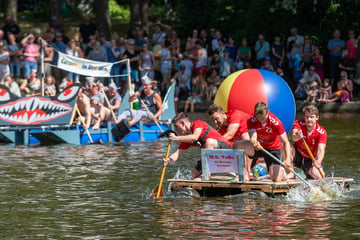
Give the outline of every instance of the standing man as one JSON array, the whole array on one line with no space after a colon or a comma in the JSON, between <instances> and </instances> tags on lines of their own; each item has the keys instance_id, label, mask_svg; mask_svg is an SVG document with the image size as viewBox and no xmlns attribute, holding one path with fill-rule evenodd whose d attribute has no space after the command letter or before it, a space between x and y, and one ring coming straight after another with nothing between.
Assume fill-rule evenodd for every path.
<instances>
[{"instance_id":1,"label":"standing man","mask_svg":"<svg viewBox=\"0 0 360 240\"><path fill-rule=\"evenodd\" d=\"M339 68L338 68L342 53L341 51L344 46L345 48L345 41L340 38L341 34L340 30L336 29L333 34L334 38L328 41L329 59L329 68L330 74L331 86L334 87L336 82L335 81L339 76Z\"/></svg>"},{"instance_id":2,"label":"standing man","mask_svg":"<svg viewBox=\"0 0 360 240\"><path fill-rule=\"evenodd\" d=\"M231 149L231 143L229 142L214 129L210 125L205 122L200 120L196 120L193 122L191 122L187 114L183 112L181 112L174 117L172 121L177 132L183 136L177 136L171 132L169 135L169 140L181 142L177 150L170 156L168 160L166 158L164 164L171 163L177 161L184 152L192 146L197 146L204 149ZM193 170L191 174L194 179L201 176L202 171L202 167L201 160L199 160Z\"/></svg>"},{"instance_id":3,"label":"standing man","mask_svg":"<svg viewBox=\"0 0 360 240\"><path fill-rule=\"evenodd\" d=\"M98 35L97 28L96 23L95 25L92 21L91 23L90 16L88 15L84 15L83 19L84 21L79 26L80 38L81 36L80 41L82 44L82 50L85 51L88 46L90 42L90 36L94 36Z\"/></svg>"},{"instance_id":4,"label":"standing man","mask_svg":"<svg viewBox=\"0 0 360 240\"><path fill-rule=\"evenodd\" d=\"M275 182L286 180L286 175L285 171L277 161L273 160L270 156L266 154L262 151L260 151L260 145L269 152L276 156L279 159L281 159L281 152L282 146L284 146L285 164L291 166L291 151L290 144L288 140L287 135L284 128L282 123L274 114L270 112L266 103L262 102L258 102L255 106L254 117L248 120L248 129L251 141L254 145L256 151L253 159L255 160L260 157L264 157L268 170L270 174L270 179Z\"/></svg>"},{"instance_id":5,"label":"standing man","mask_svg":"<svg viewBox=\"0 0 360 240\"><path fill-rule=\"evenodd\" d=\"M214 104L209 107L207 112L212 121L217 125L217 131L227 140L234 144L233 147L235 149L243 149L245 154L245 160L244 164L245 168L244 175L244 181L249 181L251 169L252 159L247 156L253 156L255 152L253 146L250 141L250 138L248 133L247 122L252 116L242 111L236 110L232 110L225 113L221 107L215 104Z\"/></svg>"},{"instance_id":6,"label":"standing man","mask_svg":"<svg viewBox=\"0 0 360 240\"><path fill-rule=\"evenodd\" d=\"M288 52L287 56L289 60L289 66L294 72L296 69L295 62L296 58L295 56L296 54L300 54L300 50L302 46L304 43L304 38L303 36L298 34L298 30L296 27L292 27L290 30L291 36L290 35L287 39L287 48Z\"/></svg>"},{"instance_id":7,"label":"standing man","mask_svg":"<svg viewBox=\"0 0 360 240\"><path fill-rule=\"evenodd\" d=\"M319 114L318 108L314 105L310 105L303 108L304 115L304 119L296 120L293 126L292 135L292 140L294 141L295 153L294 160L293 162L295 166L302 169L308 178L313 179L318 179L322 178L322 177L319 171L322 171L322 162L324 158L325 154L326 142L327 138L327 134L324 128L318 124ZM305 145L302 140L304 138L316 160L315 164L312 161L310 155L306 149Z\"/></svg>"},{"instance_id":8,"label":"standing man","mask_svg":"<svg viewBox=\"0 0 360 240\"><path fill-rule=\"evenodd\" d=\"M266 41L264 36L263 34L259 34L258 37L258 41L256 41L255 47L254 49L256 53L256 60L257 58L256 66L259 68L263 65L265 58L270 55L270 44Z\"/></svg>"},{"instance_id":9,"label":"standing man","mask_svg":"<svg viewBox=\"0 0 360 240\"><path fill-rule=\"evenodd\" d=\"M117 117L119 122L125 119L132 118L128 121L128 125L131 126L135 124L143 118L155 121L157 121L158 117L163 113L162 101L161 96L152 89L152 81L147 75L142 78L143 89L138 91L133 95L129 97L129 102L131 102L137 98L140 98L140 106L139 110L127 109Z\"/></svg>"}]
</instances>

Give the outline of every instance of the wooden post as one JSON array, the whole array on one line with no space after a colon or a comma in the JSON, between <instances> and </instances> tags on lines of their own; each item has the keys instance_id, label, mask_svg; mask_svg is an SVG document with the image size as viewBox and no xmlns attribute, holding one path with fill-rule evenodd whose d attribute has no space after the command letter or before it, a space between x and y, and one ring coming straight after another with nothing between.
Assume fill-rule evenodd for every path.
<instances>
[{"instance_id":1,"label":"wooden post","mask_svg":"<svg viewBox=\"0 0 360 240\"><path fill-rule=\"evenodd\" d=\"M131 90L132 90L131 83L131 72L130 63L130 59L127 59L127 66L128 82L128 87L129 95L130 97L132 93ZM132 103L130 103L130 108L133 109Z\"/></svg>"},{"instance_id":2,"label":"wooden post","mask_svg":"<svg viewBox=\"0 0 360 240\"><path fill-rule=\"evenodd\" d=\"M44 48L43 39L41 39L40 42L40 71L41 87L41 96L44 96L45 95L44 90L44 80L45 76L44 67Z\"/></svg>"}]
</instances>

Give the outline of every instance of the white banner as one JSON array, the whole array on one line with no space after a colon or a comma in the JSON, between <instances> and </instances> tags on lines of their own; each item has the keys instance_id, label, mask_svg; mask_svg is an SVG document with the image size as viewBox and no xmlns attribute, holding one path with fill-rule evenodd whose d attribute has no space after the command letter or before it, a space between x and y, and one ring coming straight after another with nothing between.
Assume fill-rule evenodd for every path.
<instances>
[{"instance_id":1,"label":"white banner","mask_svg":"<svg viewBox=\"0 0 360 240\"><path fill-rule=\"evenodd\" d=\"M59 52L58 53L59 55L57 65L58 68L71 72L86 76L101 77L110 77L110 74L111 68L114 63L102 62L94 61L82 58L80 58L72 56Z\"/></svg>"}]
</instances>

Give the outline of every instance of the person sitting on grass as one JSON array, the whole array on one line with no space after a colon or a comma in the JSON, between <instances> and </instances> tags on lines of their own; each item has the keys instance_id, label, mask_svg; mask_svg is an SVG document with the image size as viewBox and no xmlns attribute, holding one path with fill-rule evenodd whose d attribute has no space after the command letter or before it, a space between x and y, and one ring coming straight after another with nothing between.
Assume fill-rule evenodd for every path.
<instances>
[{"instance_id":1,"label":"person sitting on grass","mask_svg":"<svg viewBox=\"0 0 360 240\"><path fill-rule=\"evenodd\" d=\"M178 148L168 159L164 159L164 165L177 161L182 155L188 149L192 146L199 147L203 149L231 149L232 146L230 142L225 139L224 137L208 124L205 122L200 120L196 120L193 122L190 121L189 117L185 112L181 112L174 117L172 121L175 129L181 136L177 136L173 133L169 133L169 140L173 141L180 142L180 144ZM193 178L200 177L202 172L202 167L201 160L199 160L193 170L191 174Z\"/></svg>"},{"instance_id":2,"label":"person sitting on grass","mask_svg":"<svg viewBox=\"0 0 360 240\"><path fill-rule=\"evenodd\" d=\"M206 81L205 83L201 82L200 78L198 77L194 77L192 83L193 83L192 88L191 94L185 102L184 112L187 112L190 104L190 111L193 112L194 112L196 102L197 103L199 103L203 101L203 98L205 94L206 86Z\"/></svg>"},{"instance_id":3,"label":"person sitting on grass","mask_svg":"<svg viewBox=\"0 0 360 240\"><path fill-rule=\"evenodd\" d=\"M325 102L329 99L332 94L332 89L330 85L330 80L326 78L323 82L323 86L321 88L320 86L319 92L320 96L318 100L320 102Z\"/></svg>"},{"instance_id":4,"label":"person sitting on grass","mask_svg":"<svg viewBox=\"0 0 360 240\"><path fill-rule=\"evenodd\" d=\"M310 85L310 89L306 92L307 94L307 99L304 101L307 102L315 103L316 99L317 101L318 89L319 91L318 87L318 83L315 81L313 81Z\"/></svg>"},{"instance_id":5,"label":"person sitting on grass","mask_svg":"<svg viewBox=\"0 0 360 240\"><path fill-rule=\"evenodd\" d=\"M134 95L130 96L129 101L130 102L134 101L135 99L140 98L140 106L139 110L127 109L117 117L119 122L125 119L128 120L128 126L130 127L138 122L142 119L152 120L156 122L159 116L163 113L163 109L161 96L152 89L153 82L146 74L142 79L143 90L136 91Z\"/></svg>"}]
</instances>

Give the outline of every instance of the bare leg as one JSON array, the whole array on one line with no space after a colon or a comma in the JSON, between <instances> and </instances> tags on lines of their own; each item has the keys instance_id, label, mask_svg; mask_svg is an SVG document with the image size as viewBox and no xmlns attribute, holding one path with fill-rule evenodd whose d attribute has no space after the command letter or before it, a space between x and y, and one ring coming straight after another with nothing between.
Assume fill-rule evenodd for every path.
<instances>
[{"instance_id":1,"label":"bare leg","mask_svg":"<svg viewBox=\"0 0 360 240\"><path fill-rule=\"evenodd\" d=\"M193 112L194 112L194 107L195 103L193 100L190 104L190 111Z\"/></svg>"},{"instance_id":2,"label":"bare leg","mask_svg":"<svg viewBox=\"0 0 360 240\"><path fill-rule=\"evenodd\" d=\"M308 174L309 172L309 174L312 178L318 180L316 179L320 179L322 178L320 174L318 169L314 167L311 167L309 170Z\"/></svg>"},{"instance_id":3,"label":"bare leg","mask_svg":"<svg viewBox=\"0 0 360 240\"><path fill-rule=\"evenodd\" d=\"M236 141L233 145L233 149L243 149L244 151L244 181L250 181L251 164L252 164L253 159L249 158L249 156L253 156L255 153L254 147L253 146L249 140L239 140L241 141Z\"/></svg>"},{"instance_id":4,"label":"bare leg","mask_svg":"<svg viewBox=\"0 0 360 240\"><path fill-rule=\"evenodd\" d=\"M188 109L190 102L189 100L186 100L184 110L185 113L186 111L187 113Z\"/></svg>"},{"instance_id":5,"label":"bare leg","mask_svg":"<svg viewBox=\"0 0 360 240\"><path fill-rule=\"evenodd\" d=\"M285 171L281 166L276 164L272 164L270 167L270 179L275 182L277 182L281 181L286 180L286 175Z\"/></svg>"},{"instance_id":6,"label":"bare leg","mask_svg":"<svg viewBox=\"0 0 360 240\"><path fill-rule=\"evenodd\" d=\"M201 174L198 170L194 168L191 173L192 177L195 178L202 176L201 175Z\"/></svg>"}]
</instances>

